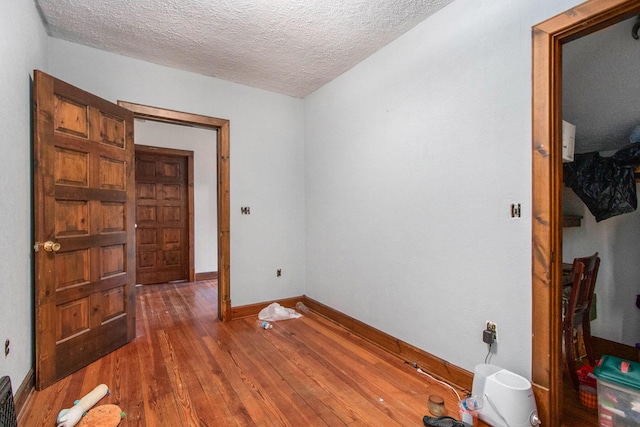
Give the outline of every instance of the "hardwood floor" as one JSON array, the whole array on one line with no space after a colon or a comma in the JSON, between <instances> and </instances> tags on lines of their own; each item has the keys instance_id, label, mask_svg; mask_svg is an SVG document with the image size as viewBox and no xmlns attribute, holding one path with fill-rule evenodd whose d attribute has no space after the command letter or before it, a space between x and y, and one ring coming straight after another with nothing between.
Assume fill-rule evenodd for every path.
<instances>
[{"instance_id":1,"label":"hardwood floor","mask_svg":"<svg viewBox=\"0 0 640 427\"><path fill-rule=\"evenodd\" d=\"M53 426L58 413L101 383L109 385L110 394L97 404L114 403L127 413L119 426L287 426L354 425L399 426L422 425L422 417L429 414L426 405L429 395L436 394L444 398L448 414L457 418L457 398L451 390L426 377L396 357L314 313L295 319L275 323L273 329L263 330L255 326L253 317L222 323L217 320L217 281L139 286L137 300L137 337L134 341L42 391L32 392L19 416L19 426Z\"/></svg>"},{"instance_id":2,"label":"hardwood floor","mask_svg":"<svg viewBox=\"0 0 640 427\"><path fill-rule=\"evenodd\" d=\"M570 379L566 373L563 382L563 427L598 427L598 412L597 408L589 408L583 405L580 401L578 392L573 387Z\"/></svg>"},{"instance_id":3,"label":"hardwood floor","mask_svg":"<svg viewBox=\"0 0 640 427\"><path fill-rule=\"evenodd\" d=\"M137 289L137 337L135 341L40 392L32 392L19 416L19 426L53 426L58 413L101 383L109 385L110 395L98 402L118 404L126 415L119 426L167 426L362 425L422 425L422 415L430 415L425 405L430 394L444 397L448 414L457 418L456 397L451 390L420 374L397 358L318 315L311 313L299 319L274 323L272 330L257 329L254 316L221 324L217 319L217 281L208 281L144 286ZM598 427L597 411L583 406L568 377L564 380L564 427Z\"/></svg>"}]
</instances>

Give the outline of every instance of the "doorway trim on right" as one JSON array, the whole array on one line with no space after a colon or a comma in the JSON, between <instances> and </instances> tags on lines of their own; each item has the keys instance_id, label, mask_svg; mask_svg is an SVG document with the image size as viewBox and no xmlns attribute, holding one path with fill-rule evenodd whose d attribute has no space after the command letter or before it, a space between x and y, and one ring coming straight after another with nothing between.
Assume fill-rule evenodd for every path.
<instances>
[{"instance_id":1,"label":"doorway trim on right","mask_svg":"<svg viewBox=\"0 0 640 427\"><path fill-rule=\"evenodd\" d=\"M231 320L230 277L230 163L229 157L230 145L229 120L149 106L123 101L117 101L119 105L133 112L135 118L189 126L213 129L217 131L217 137L216 141L217 147L217 208L218 212L217 225L218 233L217 237L218 245L218 318L223 321Z\"/></svg>"},{"instance_id":2,"label":"doorway trim on right","mask_svg":"<svg viewBox=\"0 0 640 427\"><path fill-rule=\"evenodd\" d=\"M597 31L640 13L640 2L636 0L590 0L533 27L532 64L532 287L532 366L531 379L540 417L544 425L562 425L562 384L561 279L562 251L562 171L561 148L562 90L562 45L573 40Z\"/></svg>"}]
</instances>

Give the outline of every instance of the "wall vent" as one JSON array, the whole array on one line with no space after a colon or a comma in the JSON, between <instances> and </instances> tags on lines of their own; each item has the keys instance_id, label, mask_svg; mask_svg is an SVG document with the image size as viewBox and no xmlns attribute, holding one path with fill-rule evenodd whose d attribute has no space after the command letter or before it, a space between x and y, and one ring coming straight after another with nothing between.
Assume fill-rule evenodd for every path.
<instances>
[{"instance_id":1,"label":"wall vent","mask_svg":"<svg viewBox=\"0 0 640 427\"><path fill-rule=\"evenodd\" d=\"M17 420L15 411L14 398L12 391L11 382L9 376L3 376L0 380L0 426L5 427L17 427Z\"/></svg>"}]
</instances>

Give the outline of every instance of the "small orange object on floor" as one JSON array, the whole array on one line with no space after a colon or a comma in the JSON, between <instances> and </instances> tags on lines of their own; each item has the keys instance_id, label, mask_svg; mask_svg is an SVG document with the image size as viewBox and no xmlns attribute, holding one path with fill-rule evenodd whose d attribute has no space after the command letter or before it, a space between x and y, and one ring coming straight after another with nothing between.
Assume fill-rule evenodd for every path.
<instances>
[{"instance_id":1,"label":"small orange object on floor","mask_svg":"<svg viewBox=\"0 0 640 427\"><path fill-rule=\"evenodd\" d=\"M97 406L89 411L81 420L76 427L115 427L119 425L123 415L122 410L116 405L108 404Z\"/></svg>"}]
</instances>

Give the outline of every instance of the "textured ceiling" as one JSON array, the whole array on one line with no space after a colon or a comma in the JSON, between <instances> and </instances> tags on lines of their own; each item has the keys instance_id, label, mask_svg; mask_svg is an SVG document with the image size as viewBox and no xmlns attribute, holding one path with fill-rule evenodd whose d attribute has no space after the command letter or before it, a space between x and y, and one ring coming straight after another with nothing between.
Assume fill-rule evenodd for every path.
<instances>
[{"instance_id":1,"label":"textured ceiling","mask_svg":"<svg viewBox=\"0 0 640 427\"><path fill-rule=\"evenodd\" d=\"M581 153L597 151L608 151L620 149L630 143L629 137L634 128L640 125L640 86L638 82L638 71L640 67L640 40L635 40L632 36L632 29L636 21L635 17L563 45L563 118L576 126L576 152Z\"/></svg>"},{"instance_id":2,"label":"textured ceiling","mask_svg":"<svg viewBox=\"0 0 640 427\"><path fill-rule=\"evenodd\" d=\"M51 36L127 56L297 97L304 97L349 69L453 0L107 0L36 0Z\"/></svg>"}]
</instances>

